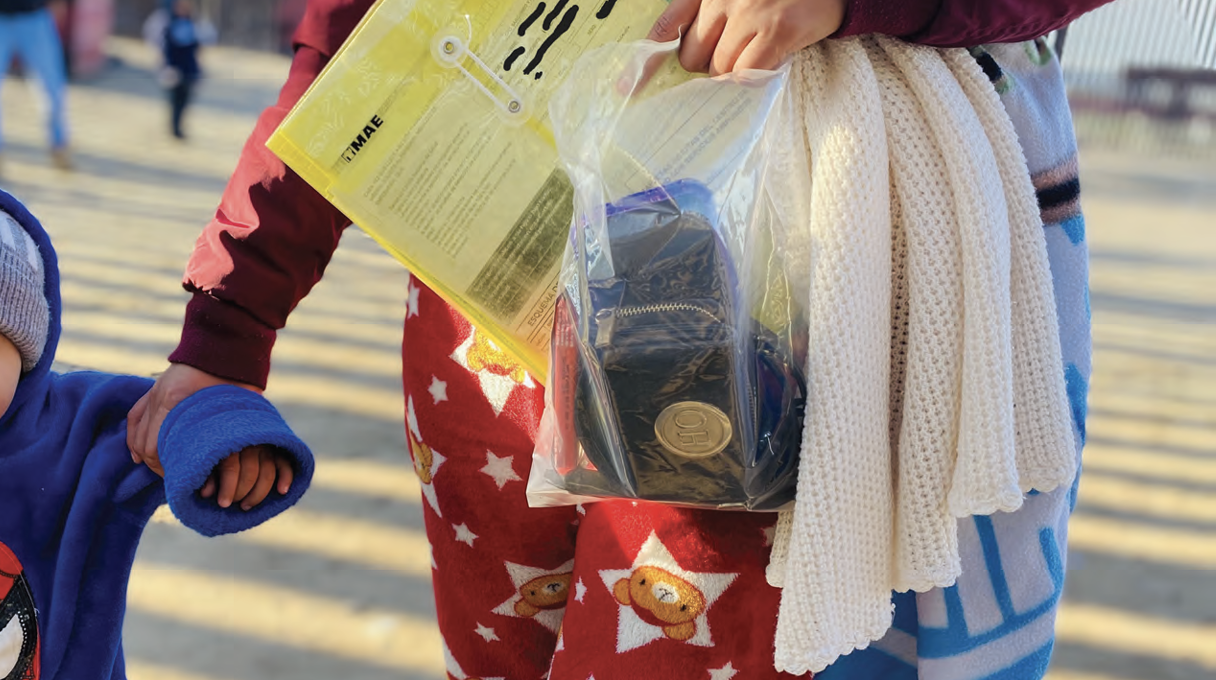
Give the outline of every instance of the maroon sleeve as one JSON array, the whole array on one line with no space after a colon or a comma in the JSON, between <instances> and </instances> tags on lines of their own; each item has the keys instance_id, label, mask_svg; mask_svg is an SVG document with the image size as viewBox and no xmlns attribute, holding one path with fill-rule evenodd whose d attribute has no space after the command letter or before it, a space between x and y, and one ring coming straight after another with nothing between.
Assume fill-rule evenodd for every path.
<instances>
[{"instance_id":1,"label":"maroon sleeve","mask_svg":"<svg viewBox=\"0 0 1216 680\"><path fill-rule=\"evenodd\" d=\"M1036 38L1063 27L1088 12L1112 0L848 0L845 20L835 37L877 33L895 36L916 43L944 47L969 47L987 43L1014 42Z\"/></svg>"},{"instance_id":2,"label":"maroon sleeve","mask_svg":"<svg viewBox=\"0 0 1216 680\"><path fill-rule=\"evenodd\" d=\"M186 309L181 341L168 360L187 364L224 378L265 387L275 335L285 324L288 315L321 277L349 221L264 146L267 139L313 81L371 4L373 0L312 0L295 38L297 50L277 103L262 113L247 141L215 215L199 237L186 269L183 285L194 294Z\"/></svg>"}]
</instances>

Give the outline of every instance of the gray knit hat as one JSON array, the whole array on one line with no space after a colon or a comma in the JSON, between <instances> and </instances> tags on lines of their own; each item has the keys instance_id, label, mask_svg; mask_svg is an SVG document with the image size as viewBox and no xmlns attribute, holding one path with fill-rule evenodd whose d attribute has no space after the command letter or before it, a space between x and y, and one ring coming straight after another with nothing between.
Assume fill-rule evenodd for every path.
<instances>
[{"instance_id":1,"label":"gray knit hat","mask_svg":"<svg viewBox=\"0 0 1216 680\"><path fill-rule=\"evenodd\" d=\"M43 262L34 239L9 215L0 209L0 333L14 343L22 358L22 372L30 371L38 362L46 345L49 321L49 307L45 296Z\"/></svg>"}]
</instances>

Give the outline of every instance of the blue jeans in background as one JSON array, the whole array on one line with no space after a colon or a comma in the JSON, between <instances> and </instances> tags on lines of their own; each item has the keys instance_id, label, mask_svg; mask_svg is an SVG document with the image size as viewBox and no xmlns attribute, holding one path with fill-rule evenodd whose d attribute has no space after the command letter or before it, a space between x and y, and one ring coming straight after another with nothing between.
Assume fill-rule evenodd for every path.
<instances>
[{"instance_id":1,"label":"blue jeans in background","mask_svg":"<svg viewBox=\"0 0 1216 680\"><path fill-rule=\"evenodd\" d=\"M42 84L46 93L49 132L52 148L64 148L68 141L66 114L66 71L61 41L52 15L48 8L32 12L15 14L0 14L0 84L2 84L14 55L18 57L25 68L25 72L36 76Z\"/></svg>"}]
</instances>

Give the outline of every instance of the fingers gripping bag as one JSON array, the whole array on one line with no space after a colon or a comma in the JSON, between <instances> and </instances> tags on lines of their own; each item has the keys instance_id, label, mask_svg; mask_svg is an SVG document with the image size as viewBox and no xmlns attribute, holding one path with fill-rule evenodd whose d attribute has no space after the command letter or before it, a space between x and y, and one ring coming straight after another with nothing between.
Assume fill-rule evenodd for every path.
<instances>
[{"instance_id":1,"label":"fingers gripping bag","mask_svg":"<svg viewBox=\"0 0 1216 680\"><path fill-rule=\"evenodd\" d=\"M712 78L691 76L678 68L675 44L637 43L609 45L584 55L549 104L559 154L574 188L574 214L557 293L546 402L527 491L533 506L574 504L602 498L624 498L721 509L775 510L793 501L804 406L808 279L790 265L790 243L808 244L806 212L810 194L805 146L785 92L789 69L745 72Z\"/></svg>"}]
</instances>

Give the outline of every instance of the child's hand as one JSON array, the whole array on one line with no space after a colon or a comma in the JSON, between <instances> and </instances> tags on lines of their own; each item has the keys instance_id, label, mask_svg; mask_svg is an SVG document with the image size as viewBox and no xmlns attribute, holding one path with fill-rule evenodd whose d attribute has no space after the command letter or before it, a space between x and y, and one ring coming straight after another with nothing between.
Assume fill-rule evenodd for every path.
<instances>
[{"instance_id":1,"label":"child's hand","mask_svg":"<svg viewBox=\"0 0 1216 680\"><path fill-rule=\"evenodd\" d=\"M846 0L673 0L652 29L649 38L661 42L681 39L680 62L690 72L707 72L713 75L749 69L774 69L788 56L833 34L843 23Z\"/></svg>"},{"instance_id":2,"label":"child's hand","mask_svg":"<svg viewBox=\"0 0 1216 680\"><path fill-rule=\"evenodd\" d=\"M289 491L294 474L290 458L280 450L270 447L258 446L245 449L222 460L212 473L200 491L202 498L210 498L218 494L218 505L223 508L230 507L235 502L239 502L243 510L247 511L258 505L269 495L272 488L276 488L279 494L284 495Z\"/></svg>"}]
</instances>

